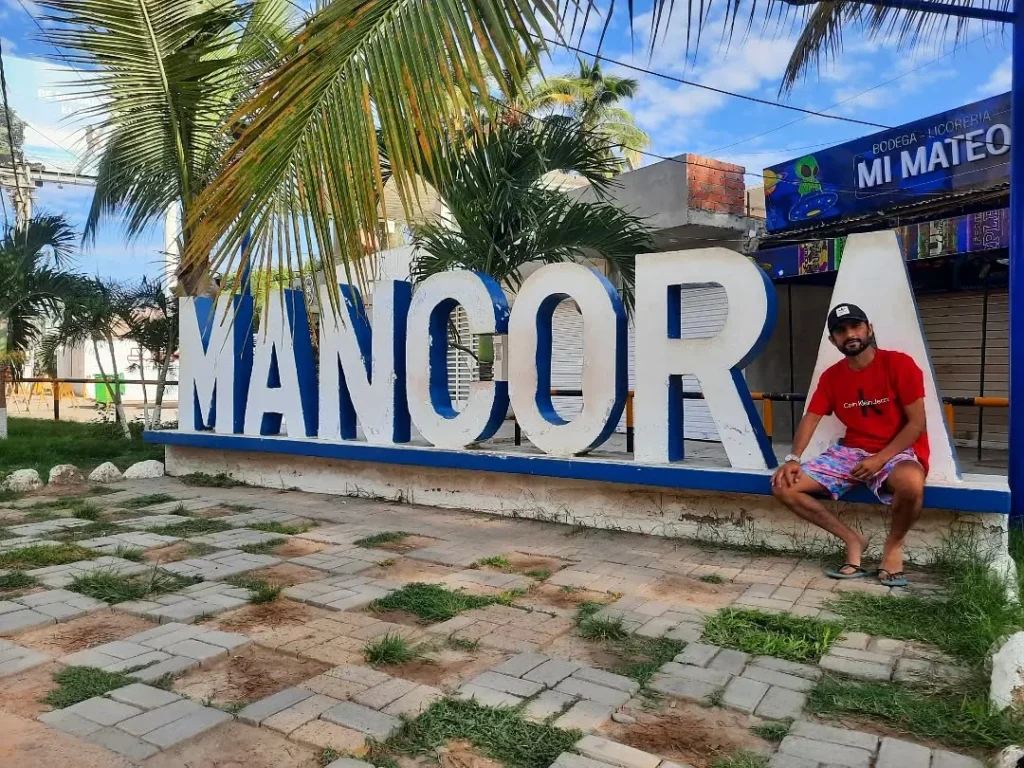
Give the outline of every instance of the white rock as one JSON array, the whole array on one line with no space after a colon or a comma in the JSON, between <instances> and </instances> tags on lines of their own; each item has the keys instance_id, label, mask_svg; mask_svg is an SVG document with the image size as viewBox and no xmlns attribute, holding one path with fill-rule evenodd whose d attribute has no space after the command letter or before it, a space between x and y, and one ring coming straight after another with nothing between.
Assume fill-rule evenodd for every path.
<instances>
[{"instance_id":1,"label":"white rock","mask_svg":"<svg viewBox=\"0 0 1024 768\"><path fill-rule=\"evenodd\" d=\"M150 479L164 476L164 464L153 459L133 464L124 472L123 479Z\"/></svg>"},{"instance_id":2,"label":"white rock","mask_svg":"<svg viewBox=\"0 0 1024 768\"><path fill-rule=\"evenodd\" d=\"M78 484L84 482L84 477L77 467L72 464L60 464L51 468L48 480L49 484L58 486Z\"/></svg>"},{"instance_id":3,"label":"white rock","mask_svg":"<svg viewBox=\"0 0 1024 768\"><path fill-rule=\"evenodd\" d=\"M626 713L616 711L612 714L611 719L615 722L623 724L635 724L637 721L635 717Z\"/></svg>"},{"instance_id":4,"label":"white rock","mask_svg":"<svg viewBox=\"0 0 1024 768\"><path fill-rule=\"evenodd\" d=\"M5 480L3 484L3 489L18 492L34 491L43 487L43 483L37 471L33 469L23 469L12 472Z\"/></svg>"},{"instance_id":5,"label":"white rock","mask_svg":"<svg viewBox=\"0 0 1024 768\"><path fill-rule=\"evenodd\" d=\"M1024 747L1017 745L1013 745L1002 750L996 758L995 763L995 768L1016 768L1021 760L1024 759Z\"/></svg>"},{"instance_id":6,"label":"white rock","mask_svg":"<svg viewBox=\"0 0 1024 768\"><path fill-rule=\"evenodd\" d=\"M1024 696L1024 632L1017 632L1011 636L993 656L990 692L990 705L994 711L999 712L1014 704L1017 695Z\"/></svg>"},{"instance_id":7,"label":"white rock","mask_svg":"<svg viewBox=\"0 0 1024 768\"><path fill-rule=\"evenodd\" d=\"M90 482L101 483L114 483L122 480L123 476L119 469L112 462L105 462L94 469L90 474L88 478Z\"/></svg>"}]
</instances>

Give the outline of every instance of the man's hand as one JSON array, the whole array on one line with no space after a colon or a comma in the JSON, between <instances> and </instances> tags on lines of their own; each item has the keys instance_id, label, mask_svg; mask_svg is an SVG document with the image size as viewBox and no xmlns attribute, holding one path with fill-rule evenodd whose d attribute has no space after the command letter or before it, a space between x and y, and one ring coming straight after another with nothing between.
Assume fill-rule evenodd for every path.
<instances>
[{"instance_id":1,"label":"man's hand","mask_svg":"<svg viewBox=\"0 0 1024 768\"><path fill-rule=\"evenodd\" d=\"M773 487L780 486L787 488L797 483L802 478L802 473L800 463L796 461L789 461L779 467L773 475L771 483Z\"/></svg>"},{"instance_id":2,"label":"man's hand","mask_svg":"<svg viewBox=\"0 0 1024 768\"><path fill-rule=\"evenodd\" d=\"M863 482L867 482L877 474L885 466L885 460L880 458L875 454L864 459L856 465L851 471L851 475L856 479Z\"/></svg>"}]
</instances>

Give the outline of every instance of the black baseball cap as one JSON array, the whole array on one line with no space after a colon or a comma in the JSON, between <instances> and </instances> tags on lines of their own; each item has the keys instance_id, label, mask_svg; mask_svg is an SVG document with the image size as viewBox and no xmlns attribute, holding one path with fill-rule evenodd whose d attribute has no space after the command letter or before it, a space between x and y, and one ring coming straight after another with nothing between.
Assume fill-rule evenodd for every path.
<instances>
[{"instance_id":1,"label":"black baseball cap","mask_svg":"<svg viewBox=\"0 0 1024 768\"><path fill-rule=\"evenodd\" d=\"M850 322L869 322L867 315L861 308L853 304L846 303L842 303L833 308L829 314L827 320L827 327L830 334L841 325Z\"/></svg>"}]
</instances>

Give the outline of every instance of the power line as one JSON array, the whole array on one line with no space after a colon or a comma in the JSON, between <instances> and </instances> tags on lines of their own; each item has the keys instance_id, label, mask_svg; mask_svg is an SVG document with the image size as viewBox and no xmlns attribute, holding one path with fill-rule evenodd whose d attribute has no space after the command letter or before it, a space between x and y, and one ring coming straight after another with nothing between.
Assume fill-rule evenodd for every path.
<instances>
[{"instance_id":1,"label":"power line","mask_svg":"<svg viewBox=\"0 0 1024 768\"><path fill-rule=\"evenodd\" d=\"M589 57L639 72L681 84L751 102L801 113L810 116L814 116L876 128L889 129L894 127L884 124L831 114L726 90L689 80L665 73L631 64L596 53L584 50L578 47L542 36L533 36L543 41Z\"/></svg>"}]
</instances>

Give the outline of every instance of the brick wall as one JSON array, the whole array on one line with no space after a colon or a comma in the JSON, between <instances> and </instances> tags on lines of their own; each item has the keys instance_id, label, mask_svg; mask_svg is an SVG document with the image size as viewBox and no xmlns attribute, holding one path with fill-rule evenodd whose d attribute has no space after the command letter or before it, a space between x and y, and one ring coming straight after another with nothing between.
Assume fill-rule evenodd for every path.
<instances>
[{"instance_id":1,"label":"brick wall","mask_svg":"<svg viewBox=\"0 0 1024 768\"><path fill-rule=\"evenodd\" d=\"M693 154L686 154L682 157L687 163L688 207L710 211L740 215L745 214L745 185L743 175L745 170L743 166L720 162L712 159Z\"/></svg>"}]
</instances>

